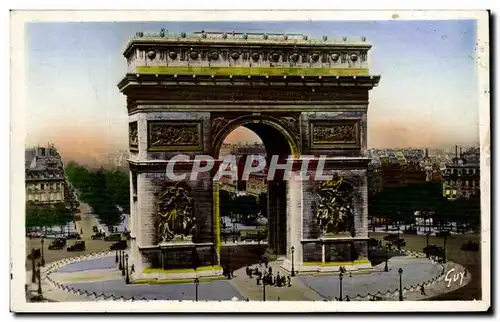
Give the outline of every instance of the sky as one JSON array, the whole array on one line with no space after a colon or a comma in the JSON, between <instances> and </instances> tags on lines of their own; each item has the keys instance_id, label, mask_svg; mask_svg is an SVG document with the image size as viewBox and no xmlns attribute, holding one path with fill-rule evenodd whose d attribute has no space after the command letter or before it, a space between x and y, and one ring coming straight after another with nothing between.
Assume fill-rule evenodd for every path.
<instances>
[{"instance_id":1,"label":"sky","mask_svg":"<svg viewBox=\"0 0 500 322\"><path fill-rule=\"evenodd\" d=\"M307 34L311 38L321 38L324 34L330 39L340 39L344 36L355 39L365 36L373 46L370 52L370 74L381 75L381 82L370 93L370 103L368 111L368 148L420 147L446 147L454 145L473 145L479 142L478 86L476 56L476 22L472 20L424 21L396 21L373 21L235 22L161 22L155 23L117 22L30 23L26 27L26 145L54 143L65 159L81 161L100 158L119 149L128 149L128 118L125 96L118 91L117 84L126 74L126 60L122 55L124 47L137 31L159 32L162 27L172 33L204 31L270 32ZM239 128L229 135L225 142L254 141L259 140L251 131Z\"/></svg>"}]
</instances>

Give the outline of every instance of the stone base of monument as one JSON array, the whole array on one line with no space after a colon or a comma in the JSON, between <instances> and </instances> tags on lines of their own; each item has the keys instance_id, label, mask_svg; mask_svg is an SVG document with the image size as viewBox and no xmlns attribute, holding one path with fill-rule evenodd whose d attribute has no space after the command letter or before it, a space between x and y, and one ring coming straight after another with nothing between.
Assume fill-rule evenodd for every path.
<instances>
[{"instance_id":1,"label":"stone base of monument","mask_svg":"<svg viewBox=\"0 0 500 322\"><path fill-rule=\"evenodd\" d=\"M193 282L195 278L202 280L218 279L223 277L223 271L216 258L215 251L213 243L194 243L188 240L177 240L166 243L163 243L155 246L141 247L139 258L140 265L136 265L139 269L134 273L132 283L185 283Z\"/></svg>"},{"instance_id":2,"label":"stone base of monument","mask_svg":"<svg viewBox=\"0 0 500 322\"><path fill-rule=\"evenodd\" d=\"M296 273L314 273L335 272L339 272L341 267L345 268L347 272L369 272L373 270L371 262L367 259L361 259L357 260L348 262L307 262L298 264L294 262L294 269ZM287 259L282 263L281 268L291 273L292 269L292 265L291 261Z\"/></svg>"}]
</instances>

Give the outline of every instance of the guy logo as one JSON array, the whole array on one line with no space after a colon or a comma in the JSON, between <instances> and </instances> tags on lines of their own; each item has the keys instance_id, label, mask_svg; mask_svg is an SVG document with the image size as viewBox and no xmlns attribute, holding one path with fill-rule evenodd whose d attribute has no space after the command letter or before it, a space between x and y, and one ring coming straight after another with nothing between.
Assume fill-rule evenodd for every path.
<instances>
[{"instance_id":1,"label":"guy logo","mask_svg":"<svg viewBox=\"0 0 500 322\"><path fill-rule=\"evenodd\" d=\"M452 274L455 270L453 267L452 269L448 271L445 277L445 281L449 282L448 283L447 287L449 288L451 284L452 280L454 281L452 282L457 282L460 278L460 286L462 286L464 277L465 275L465 271L458 273Z\"/></svg>"}]
</instances>

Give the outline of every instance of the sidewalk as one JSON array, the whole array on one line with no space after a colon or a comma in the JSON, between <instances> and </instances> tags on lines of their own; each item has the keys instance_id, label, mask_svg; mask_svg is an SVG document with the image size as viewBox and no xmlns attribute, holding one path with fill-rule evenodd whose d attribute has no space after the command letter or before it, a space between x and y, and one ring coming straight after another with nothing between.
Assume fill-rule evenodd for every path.
<instances>
[{"instance_id":1,"label":"sidewalk","mask_svg":"<svg viewBox=\"0 0 500 322\"><path fill-rule=\"evenodd\" d=\"M266 301L322 301L325 299L306 286L296 277L292 277L291 286L278 287L270 285L265 285ZM234 277L231 281L231 284L241 293L243 297L247 298L251 301L263 301L263 285L262 280L258 286L257 283L257 278L254 276L251 278L246 275L246 267L242 267L234 272ZM272 267L273 276L276 276L277 272L279 272L281 276L287 276L290 274L280 268L280 262L270 262L268 266ZM261 266L263 267L257 266L261 271L265 269L264 265ZM257 265L252 265L251 267L255 267Z\"/></svg>"}]
</instances>

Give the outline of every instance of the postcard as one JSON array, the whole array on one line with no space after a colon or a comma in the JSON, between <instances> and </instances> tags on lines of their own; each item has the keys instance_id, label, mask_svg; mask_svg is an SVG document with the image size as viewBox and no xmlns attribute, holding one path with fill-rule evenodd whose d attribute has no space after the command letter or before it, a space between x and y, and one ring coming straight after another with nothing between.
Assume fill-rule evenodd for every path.
<instances>
[{"instance_id":1,"label":"postcard","mask_svg":"<svg viewBox=\"0 0 500 322\"><path fill-rule=\"evenodd\" d=\"M12 11L11 16L12 93L11 146L11 311L22 312L252 312L487 311L490 306L490 198L489 17L487 11L271 11L179 12L75 11L68 15L47 11Z\"/></svg>"}]
</instances>

